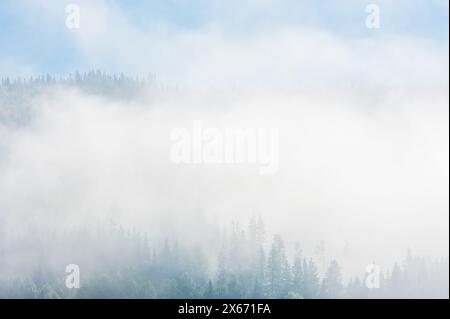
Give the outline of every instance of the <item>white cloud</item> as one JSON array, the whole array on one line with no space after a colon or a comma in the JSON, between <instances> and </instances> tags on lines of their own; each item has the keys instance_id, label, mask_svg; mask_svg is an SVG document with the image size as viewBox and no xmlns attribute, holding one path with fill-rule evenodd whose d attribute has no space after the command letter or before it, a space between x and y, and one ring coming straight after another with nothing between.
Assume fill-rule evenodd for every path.
<instances>
[{"instance_id":1,"label":"white cloud","mask_svg":"<svg viewBox=\"0 0 450 319\"><path fill-rule=\"evenodd\" d=\"M448 46L437 46L432 40L385 34L383 28L363 37L348 37L329 31L299 27L278 27L247 33L244 29L241 34L229 34L215 24L212 17L209 24L195 29L187 30L160 21L148 24L146 29L140 27L117 7L105 1L79 1L81 9L81 29L66 31L66 36L74 41L74 48L85 62L86 68L99 68L107 71L146 75L148 73L156 73L161 81L190 86L236 86L289 87L320 86L330 87L355 85L368 86L445 86L448 82ZM55 25L64 28L64 7L54 5L54 1L41 0L27 4L23 10L29 14L37 10ZM393 10L403 6L382 3ZM341 2L332 1L329 5L342 6ZM360 25L364 28L364 11ZM343 7L355 7L356 2ZM250 8L256 5L249 1ZM274 5L270 2L264 5Z\"/></svg>"},{"instance_id":2,"label":"white cloud","mask_svg":"<svg viewBox=\"0 0 450 319\"><path fill-rule=\"evenodd\" d=\"M139 102L113 102L65 90L47 93L35 100L36 116L31 125L17 130L7 130L1 137L3 155L0 162L0 215L3 237L18 237L24 229L62 229L106 222L111 219L127 227L147 231L151 236L180 237L183 241L214 238L217 227L236 219L244 221L254 213L263 215L271 231L282 233L289 245L298 239L307 253L321 238L327 242L331 255L342 258L347 271L360 272L369 260L387 264L402 255L409 245L417 254L446 255L448 246L448 90L420 91L410 90L364 91L256 92L220 91L198 92L173 92L157 96L153 93ZM193 120L202 119L204 127L255 127L278 128L280 135L278 174L263 176L258 173L258 165L175 165L170 160L170 131L176 127L192 127ZM355 254L350 261L340 255L347 240Z\"/></svg>"}]
</instances>

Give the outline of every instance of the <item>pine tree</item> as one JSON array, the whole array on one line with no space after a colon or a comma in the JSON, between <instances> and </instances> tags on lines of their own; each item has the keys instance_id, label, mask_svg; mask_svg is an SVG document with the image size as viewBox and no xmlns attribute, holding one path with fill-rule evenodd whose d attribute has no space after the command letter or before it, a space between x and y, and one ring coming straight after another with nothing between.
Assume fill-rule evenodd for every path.
<instances>
[{"instance_id":1,"label":"pine tree","mask_svg":"<svg viewBox=\"0 0 450 319\"><path fill-rule=\"evenodd\" d=\"M256 278L255 279L254 284L252 290L250 294L250 298L256 299L260 299L264 297L263 287L262 286L260 281Z\"/></svg>"},{"instance_id":2,"label":"pine tree","mask_svg":"<svg viewBox=\"0 0 450 319\"><path fill-rule=\"evenodd\" d=\"M263 245L266 237L266 232L265 228L264 223L261 216L259 216L258 219L256 226L256 240L259 245Z\"/></svg>"},{"instance_id":3,"label":"pine tree","mask_svg":"<svg viewBox=\"0 0 450 319\"><path fill-rule=\"evenodd\" d=\"M342 278L339 266L336 260L332 260L330 264L326 274L322 282L320 297L325 298L341 298L343 290L342 282Z\"/></svg>"},{"instance_id":4,"label":"pine tree","mask_svg":"<svg viewBox=\"0 0 450 319\"><path fill-rule=\"evenodd\" d=\"M292 294L291 297L296 299L304 297L303 296L304 276L301 257L301 252L298 250L294 258L294 260L292 270L292 283L291 290Z\"/></svg>"},{"instance_id":5,"label":"pine tree","mask_svg":"<svg viewBox=\"0 0 450 319\"><path fill-rule=\"evenodd\" d=\"M227 283L227 287L226 291L225 298L229 298L236 299L242 298L244 293L243 288L239 279L235 274L231 273L228 277Z\"/></svg>"},{"instance_id":6,"label":"pine tree","mask_svg":"<svg viewBox=\"0 0 450 319\"><path fill-rule=\"evenodd\" d=\"M214 297L214 292L213 285L211 280L208 280L208 283L203 297L206 299L213 299Z\"/></svg>"},{"instance_id":7,"label":"pine tree","mask_svg":"<svg viewBox=\"0 0 450 319\"><path fill-rule=\"evenodd\" d=\"M256 263L255 276L256 280L260 283L263 283L265 279L265 264L266 260L265 259L265 255L264 250L262 246L260 246L258 250L257 258Z\"/></svg>"},{"instance_id":8,"label":"pine tree","mask_svg":"<svg viewBox=\"0 0 450 319\"><path fill-rule=\"evenodd\" d=\"M227 292L227 286L228 272L226 266L226 262L224 249L223 246L219 255L217 274L216 276L214 294L217 298L224 298Z\"/></svg>"},{"instance_id":9,"label":"pine tree","mask_svg":"<svg viewBox=\"0 0 450 319\"><path fill-rule=\"evenodd\" d=\"M275 235L273 241L272 245L267 262L266 281L267 279L267 296L273 298L286 298L288 294L289 290L290 278L290 270L288 261L285 253L284 246L282 239L279 235Z\"/></svg>"},{"instance_id":10,"label":"pine tree","mask_svg":"<svg viewBox=\"0 0 450 319\"><path fill-rule=\"evenodd\" d=\"M254 216L252 216L249 221L248 231L248 235L251 246L257 246L257 236L258 238L257 231L257 225L256 220Z\"/></svg>"},{"instance_id":11,"label":"pine tree","mask_svg":"<svg viewBox=\"0 0 450 319\"><path fill-rule=\"evenodd\" d=\"M390 293L390 297L394 297L394 298L402 296L401 295L402 277L402 272L400 267L397 262L396 264L395 262L392 272L389 283Z\"/></svg>"},{"instance_id":12,"label":"pine tree","mask_svg":"<svg viewBox=\"0 0 450 319\"><path fill-rule=\"evenodd\" d=\"M319 297L320 281L320 277L319 279L317 267L311 257L308 262L304 259L303 266L304 275L303 296L306 299L313 299Z\"/></svg>"}]
</instances>

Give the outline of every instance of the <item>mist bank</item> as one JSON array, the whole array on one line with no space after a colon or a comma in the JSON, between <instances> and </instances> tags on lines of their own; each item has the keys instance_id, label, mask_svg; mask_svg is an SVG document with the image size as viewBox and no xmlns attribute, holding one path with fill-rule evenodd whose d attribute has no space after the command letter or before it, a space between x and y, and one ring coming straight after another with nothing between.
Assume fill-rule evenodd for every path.
<instances>
[{"instance_id":1,"label":"mist bank","mask_svg":"<svg viewBox=\"0 0 450 319\"><path fill-rule=\"evenodd\" d=\"M124 99L57 84L43 85L31 98L22 101L26 107L28 120L19 125L1 124L0 129L0 242L11 252L3 258L34 258L19 244L37 234L114 222L126 228L144 232L155 238L172 238L186 242L213 246L221 226L232 220L246 220L254 214L261 215L274 233L282 234L288 249L293 249L295 242L300 242L306 254L312 255L320 241L326 242L326 254L338 259L348 274L361 273L369 262L388 266L401 257L409 247L419 255L448 256L448 216L449 155L448 90L353 89L331 90L273 90L213 89L203 90L143 88ZM170 157L173 144L171 134L175 128L191 129L197 120L204 126L222 131L228 128L278 128L278 171L270 175L259 175L259 166L251 163L218 164L174 163ZM13 116L19 118L12 100L2 104L3 112L7 106Z\"/></svg>"}]
</instances>

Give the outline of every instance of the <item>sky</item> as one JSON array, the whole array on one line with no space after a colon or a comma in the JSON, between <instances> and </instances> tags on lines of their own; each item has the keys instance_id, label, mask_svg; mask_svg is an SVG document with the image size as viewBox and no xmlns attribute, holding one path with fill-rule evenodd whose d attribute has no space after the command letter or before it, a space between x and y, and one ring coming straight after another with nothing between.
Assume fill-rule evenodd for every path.
<instances>
[{"instance_id":1,"label":"sky","mask_svg":"<svg viewBox=\"0 0 450 319\"><path fill-rule=\"evenodd\" d=\"M227 1L209 0L132 1L114 0L77 1L55 0L0 0L0 76L28 76L48 73L58 75L93 69L144 76L154 73L162 82L199 85L206 82L212 82L218 85L237 85L244 84L292 86L316 83L321 85L345 81L375 85L424 85L447 84L448 64L448 1L442 0L385 1L381 0L320 1L302 0L231 0ZM80 29L68 29L65 24L66 6L72 2L80 7ZM372 30L366 27L366 6L371 3L379 4L381 28ZM421 75L412 78L407 69L412 67Z\"/></svg>"}]
</instances>

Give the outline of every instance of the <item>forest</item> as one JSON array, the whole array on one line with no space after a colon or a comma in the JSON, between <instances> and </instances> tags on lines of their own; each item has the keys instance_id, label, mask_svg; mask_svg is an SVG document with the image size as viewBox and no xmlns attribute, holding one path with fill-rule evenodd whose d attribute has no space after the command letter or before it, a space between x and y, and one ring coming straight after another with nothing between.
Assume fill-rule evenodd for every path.
<instances>
[{"instance_id":1,"label":"forest","mask_svg":"<svg viewBox=\"0 0 450 319\"><path fill-rule=\"evenodd\" d=\"M19 125L24 124L32 118L33 112L30 106L30 101L42 94L45 89L54 89L60 87L77 89L86 94L96 95L111 99L126 100L136 98L143 89L154 89L161 92L168 88L158 83L155 76L150 74L144 78L126 76L123 73L119 74L110 74L97 70L92 70L84 73L78 72L65 76L56 77L49 74L35 77L24 78L20 77L14 78L5 77L0 79L0 123L11 125Z\"/></svg>"},{"instance_id":2,"label":"forest","mask_svg":"<svg viewBox=\"0 0 450 319\"><path fill-rule=\"evenodd\" d=\"M76 261L78 256L85 256L79 264L81 271L81 284L79 289L68 289L65 285L66 274L62 263L58 268L44 262L35 266L29 275L13 278L0 278L0 298L251 298L294 298L299 299L358 298L448 298L448 258L434 259L414 256L409 250L403 260L395 263L391 269L381 272L379 287L369 289L365 283L367 274L355 276L344 282L340 265L336 260L331 260L325 272L320 274L316 259L302 255L301 247L297 244L293 256L288 256L283 239L280 235L267 236L262 219L252 217L246 230L236 222L232 223L229 233L222 238L218 250L210 254L197 245L190 247L168 239L156 245L152 245L146 236L135 231L126 231L122 228L112 225L92 231L85 229L69 234L60 235L52 234L47 241L41 239L42 255L64 256L67 245L71 248L69 260ZM7 248L3 247L0 256L5 257ZM4 263L0 257L0 275Z\"/></svg>"}]
</instances>

